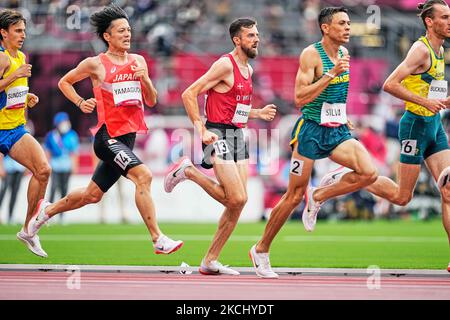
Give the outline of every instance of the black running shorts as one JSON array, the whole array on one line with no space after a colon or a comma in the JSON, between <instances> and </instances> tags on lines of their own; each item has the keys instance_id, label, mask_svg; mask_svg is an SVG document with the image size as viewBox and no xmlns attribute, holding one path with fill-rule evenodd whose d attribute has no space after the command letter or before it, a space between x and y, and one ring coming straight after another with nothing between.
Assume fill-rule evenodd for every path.
<instances>
[{"instance_id":1,"label":"black running shorts","mask_svg":"<svg viewBox=\"0 0 450 320\"><path fill-rule=\"evenodd\" d=\"M131 133L113 138L111 138L106 129L106 125L103 125L99 130L95 136L94 143L94 149L95 153L100 160L93 175L92 179L105 194L117 181L121 175L126 176L130 169L141 164L143 164L132 151L135 143L136 133Z\"/></svg>"},{"instance_id":2,"label":"black running shorts","mask_svg":"<svg viewBox=\"0 0 450 320\"><path fill-rule=\"evenodd\" d=\"M202 144L203 152L203 158L201 166L206 169L212 169L212 164L211 157L215 155L225 160L233 160L235 161L249 159L249 149L248 142L245 141L243 129L231 125L208 122L207 120L205 127L210 131L218 135L219 137L218 141L210 145Z\"/></svg>"}]
</instances>

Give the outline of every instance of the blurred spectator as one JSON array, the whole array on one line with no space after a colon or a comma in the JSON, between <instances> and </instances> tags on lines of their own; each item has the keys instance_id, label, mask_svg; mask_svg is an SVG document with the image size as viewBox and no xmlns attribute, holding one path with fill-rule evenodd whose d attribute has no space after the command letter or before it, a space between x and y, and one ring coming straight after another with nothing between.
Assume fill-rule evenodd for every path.
<instances>
[{"instance_id":1,"label":"blurred spectator","mask_svg":"<svg viewBox=\"0 0 450 320\"><path fill-rule=\"evenodd\" d=\"M54 202L55 198L56 192L60 193L61 198L66 197L68 190L68 186L71 174L77 172L78 168L78 162L79 140L78 134L71 128L71 123L68 114L64 112L59 112L54 116L53 121L54 129L52 130L46 135L45 140L44 147L50 159L50 163L52 170L50 194L50 202ZM61 222L64 215L60 215Z\"/></svg>"}]
</instances>

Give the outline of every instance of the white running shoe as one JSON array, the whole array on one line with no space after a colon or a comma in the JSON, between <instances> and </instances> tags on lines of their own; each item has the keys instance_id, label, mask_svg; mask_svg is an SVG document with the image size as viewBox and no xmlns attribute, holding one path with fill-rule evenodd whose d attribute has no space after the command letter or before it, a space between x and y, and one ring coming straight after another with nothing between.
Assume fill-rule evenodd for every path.
<instances>
[{"instance_id":1,"label":"white running shoe","mask_svg":"<svg viewBox=\"0 0 450 320\"><path fill-rule=\"evenodd\" d=\"M176 185L183 181L187 179L187 178L184 171L187 167L192 166L193 166L193 164L190 159L186 157L182 157L177 163L172 166L172 167L166 175L164 179L164 187L166 192L170 193L174 189Z\"/></svg>"},{"instance_id":2,"label":"white running shoe","mask_svg":"<svg viewBox=\"0 0 450 320\"><path fill-rule=\"evenodd\" d=\"M33 216L28 225L28 233L31 237L37 234L42 226L49 221L50 217L45 213L46 206L47 208L51 203L43 199L41 199L38 203L36 210L36 214Z\"/></svg>"},{"instance_id":3,"label":"white running shoe","mask_svg":"<svg viewBox=\"0 0 450 320\"><path fill-rule=\"evenodd\" d=\"M342 166L341 166L336 169L324 175L320 182L318 187L324 187L339 181L342 177L345 174L352 171L352 170L346 167Z\"/></svg>"},{"instance_id":4,"label":"white running shoe","mask_svg":"<svg viewBox=\"0 0 450 320\"><path fill-rule=\"evenodd\" d=\"M203 259L202 261L199 270L200 273L204 275L219 275L223 274L228 275L237 275L241 274L239 272L228 267L228 265L222 265L219 261L215 260L211 261L209 264L205 264Z\"/></svg>"},{"instance_id":5,"label":"white running shoe","mask_svg":"<svg viewBox=\"0 0 450 320\"><path fill-rule=\"evenodd\" d=\"M280 276L272 270L269 258L269 253L257 253L256 250L256 245L253 245L250 250L249 253L250 258L252 261L256 273L258 277L263 278L277 278Z\"/></svg>"},{"instance_id":6,"label":"white running shoe","mask_svg":"<svg viewBox=\"0 0 450 320\"><path fill-rule=\"evenodd\" d=\"M183 241L178 240L176 241L171 239L162 233L158 238L156 242L156 243L153 244L154 248L156 254L170 254L180 249L183 245Z\"/></svg>"},{"instance_id":7,"label":"white running shoe","mask_svg":"<svg viewBox=\"0 0 450 320\"><path fill-rule=\"evenodd\" d=\"M305 200L306 202L305 207L303 211L302 218L303 223L306 231L311 232L314 230L316 223L317 219L317 215L320 209L321 204L313 200L313 194L316 189L316 188L311 187L309 185L305 194Z\"/></svg>"},{"instance_id":8,"label":"white running shoe","mask_svg":"<svg viewBox=\"0 0 450 320\"><path fill-rule=\"evenodd\" d=\"M23 227L20 232L17 233L17 239L23 242L28 248L31 252L41 257L46 258L48 257L47 253L42 249L38 235L32 236L28 235L24 230Z\"/></svg>"},{"instance_id":9,"label":"white running shoe","mask_svg":"<svg viewBox=\"0 0 450 320\"><path fill-rule=\"evenodd\" d=\"M438 188L440 189L446 185L446 184L450 182L450 167L448 167L444 169L439 176L438 180L437 181Z\"/></svg>"}]
</instances>

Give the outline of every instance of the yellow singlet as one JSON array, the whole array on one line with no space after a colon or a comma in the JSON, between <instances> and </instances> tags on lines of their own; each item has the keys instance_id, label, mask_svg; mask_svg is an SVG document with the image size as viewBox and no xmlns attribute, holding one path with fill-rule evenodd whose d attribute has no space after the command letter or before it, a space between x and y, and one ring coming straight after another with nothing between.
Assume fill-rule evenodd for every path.
<instances>
[{"instance_id":1,"label":"yellow singlet","mask_svg":"<svg viewBox=\"0 0 450 320\"><path fill-rule=\"evenodd\" d=\"M8 130L13 129L21 125L26 123L25 114L25 109L27 101L27 95L29 90L27 77L24 77L17 79L13 82L5 89L6 99L4 105L0 105L0 130ZM6 49L3 53L7 54L10 60L10 68L3 74L3 78L6 78L26 62L25 54L18 50L18 57L12 57Z\"/></svg>"}]
</instances>

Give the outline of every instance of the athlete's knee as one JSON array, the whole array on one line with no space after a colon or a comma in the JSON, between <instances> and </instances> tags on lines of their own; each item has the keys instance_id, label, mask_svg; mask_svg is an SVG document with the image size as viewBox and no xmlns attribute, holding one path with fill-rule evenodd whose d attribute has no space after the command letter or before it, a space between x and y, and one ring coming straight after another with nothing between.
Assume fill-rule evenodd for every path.
<instances>
[{"instance_id":1,"label":"athlete's knee","mask_svg":"<svg viewBox=\"0 0 450 320\"><path fill-rule=\"evenodd\" d=\"M231 209L241 209L244 207L248 200L247 194L245 193L240 193L233 195L227 202L227 207Z\"/></svg>"},{"instance_id":2,"label":"athlete's knee","mask_svg":"<svg viewBox=\"0 0 450 320\"><path fill-rule=\"evenodd\" d=\"M284 197L285 198L284 201L286 201L290 207L294 208L298 206L302 201L304 197L304 194L306 190L306 188L302 187L297 187L292 190L288 190Z\"/></svg>"},{"instance_id":3,"label":"athlete's knee","mask_svg":"<svg viewBox=\"0 0 450 320\"><path fill-rule=\"evenodd\" d=\"M150 186L153 178L151 171L147 168L147 167L143 166L139 169L139 172L138 172L133 180L137 186Z\"/></svg>"},{"instance_id":4,"label":"athlete's knee","mask_svg":"<svg viewBox=\"0 0 450 320\"><path fill-rule=\"evenodd\" d=\"M48 181L49 178L51 174L52 170L48 163L47 162L43 162L43 163L37 166L34 173L35 177L40 181Z\"/></svg>"},{"instance_id":5,"label":"athlete's knee","mask_svg":"<svg viewBox=\"0 0 450 320\"><path fill-rule=\"evenodd\" d=\"M365 186L371 185L372 184L377 180L378 176L378 170L373 166L366 166L368 167L362 169L359 173L359 182Z\"/></svg>"},{"instance_id":6,"label":"athlete's knee","mask_svg":"<svg viewBox=\"0 0 450 320\"><path fill-rule=\"evenodd\" d=\"M412 194L407 194L409 195L401 195L394 199L392 202L397 205L401 206L405 206L411 201L413 196Z\"/></svg>"},{"instance_id":7,"label":"athlete's knee","mask_svg":"<svg viewBox=\"0 0 450 320\"><path fill-rule=\"evenodd\" d=\"M100 202L103 196L103 193L101 192L87 192L87 190L86 190L83 195L83 201L84 205L90 204L94 204Z\"/></svg>"}]
</instances>

